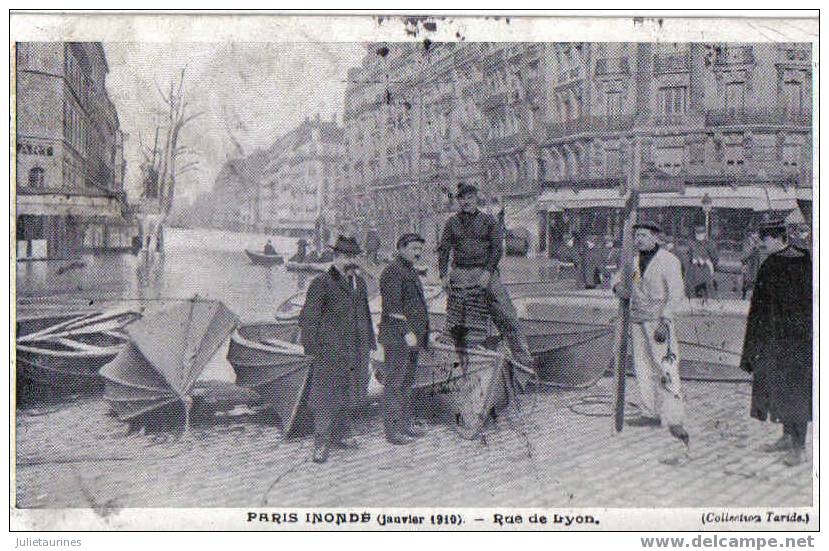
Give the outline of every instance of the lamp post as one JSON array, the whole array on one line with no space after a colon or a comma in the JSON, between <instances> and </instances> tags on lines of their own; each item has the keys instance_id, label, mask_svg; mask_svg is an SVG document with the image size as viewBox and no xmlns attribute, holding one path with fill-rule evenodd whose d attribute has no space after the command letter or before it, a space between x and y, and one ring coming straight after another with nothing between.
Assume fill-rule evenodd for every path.
<instances>
[{"instance_id":1,"label":"lamp post","mask_svg":"<svg viewBox=\"0 0 829 551\"><path fill-rule=\"evenodd\" d=\"M710 221L711 207L712 201L708 193L705 193L701 201L703 210L705 217L705 222L706 238L710 240Z\"/></svg>"}]
</instances>

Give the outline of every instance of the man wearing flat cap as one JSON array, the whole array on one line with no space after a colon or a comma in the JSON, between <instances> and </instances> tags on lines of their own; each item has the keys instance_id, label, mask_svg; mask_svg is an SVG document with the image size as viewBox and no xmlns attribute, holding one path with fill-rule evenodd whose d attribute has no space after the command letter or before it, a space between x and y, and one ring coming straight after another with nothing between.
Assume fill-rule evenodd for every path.
<instances>
[{"instance_id":1,"label":"man wearing flat cap","mask_svg":"<svg viewBox=\"0 0 829 551\"><path fill-rule=\"evenodd\" d=\"M355 261L361 250L355 238L339 236L333 248L333 262L330 269L316 277L310 284L300 316L301 336L305 353L313 357L309 403L314 416L315 438L312 460L319 464L327 460L330 447L352 449L359 446L350 435L351 420L358 402L365 397L367 388L370 350L377 348L368 304L367 287Z\"/></svg>"},{"instance_id":2,"label":"man wearing flat cap","mask_svg":"<svg viewBox=\"0 0 829 551\"><path fill-rule=\"evenodd\" d=\"M400 237L396 244L397 254L393 261L385 267L380 277L380 289L382 300L382 313L378 338L383 347L385 357L383 379L384 389L383 400L385 436L388 442L396 445L407 444L424 434L414 423L413 402L413 388L419 351L428 348L429 318L426 301L420 277L414 265L420 260L425 241L418 233L406 233Z\"/></svg>"},{"instance_id":3,"label":"man wearing flat cap","mask_svg":"<svg viewBox=\"0 0 829 551\"><path fill-rule=\"evenodd\" d=\"M503 254L504 228L495 217L478 209L477 187L466 183L459 183L456 196L460 211L449 218L445 224L438 249L439 274L444 288L450 290L450 284L467 287L472 281L485 289L490 316L509 345L511 351L516 360L532 368L533 362L525 337L521 334L516 310L505 287L499 278L498 265ZM449 275L450 255L452 259L452 271Z\"/></svg>"},{"instance_id":4,"label":"man wearing flat cap","mask_svg":"<svg viewBox=\"0 0 829 551\"><path fill-rule=\"evenodd\" d=\"M660 227L652 222L642 222L634 225L634 240L637 251L633 267L633 278L630 301L630 333L636 379L640 397L638 405L642 415L627 424L637 426L654 426L667 425L671 434L687 443L688 435L684 428L684 399L681 390L679 372L679 349L675 325L675 311L685 300L684 285L680 260L676 256L659 245ZM614 290L621 276L618 272L614 280Z\"/></svg>"},{"instance_id":5,"label":"man wearing flat cap","mask_svg":"<svg viewBox=\"0 0 829 551\"><path fill-rule=\"evenodd\" d=\"M812 419L813 341L813 291L811 258L808 251L787 243L786 227L783 220L774 220L760 226L759 233L764 252L769 255L762 263L758 271L750 303L740 367L753 375L750 415L761 421L769 420L783 425L783 434L776 442L762 446L760 450L769 453L786 452L782 462L790 467L803 463L808 424Z\"/></svg>"}]
</instances>

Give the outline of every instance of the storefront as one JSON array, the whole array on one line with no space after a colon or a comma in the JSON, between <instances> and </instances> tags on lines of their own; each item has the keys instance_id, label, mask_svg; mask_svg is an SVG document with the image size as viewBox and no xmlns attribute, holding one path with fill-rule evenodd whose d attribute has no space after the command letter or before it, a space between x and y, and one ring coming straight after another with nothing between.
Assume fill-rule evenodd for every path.
<instances>
[{"instance_id":1,"label":"storefront","mask_svg":"<svg viewBox=\"0 0 829 551\"><path fill-rule=\"evenodd\" d=\"M692 239L696 227L705 227L714 241L741 242L762 220L777 216L783 216L799 207L797 189L771 185L721 186L689 186L683 186L682 191L646 192L640 195L639 219L657 221L666 235L678 240ZM616 188L575 191L570 189L545 191L539 199L539 207L546 211L546 247L548 251L555 250L567 232L578 240L611 236L618 242L621 238L622 212L625 199Z\"/></svg>"}]
</instances>

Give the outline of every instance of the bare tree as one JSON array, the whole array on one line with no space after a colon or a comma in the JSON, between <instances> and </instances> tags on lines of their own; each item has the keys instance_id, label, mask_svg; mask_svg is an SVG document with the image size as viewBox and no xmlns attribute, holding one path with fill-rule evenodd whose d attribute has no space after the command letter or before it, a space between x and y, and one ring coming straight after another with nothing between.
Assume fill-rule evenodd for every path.
<instances>
[{"instance_id":1,"label":"bare tree","mask_svg":"<svg viewBox=\"0 0 829 551\"><path fill-rule=\"evenodd\" d=\"M204 113L199 111L192 111L191 106L186 97L185 80L185 68L182 68L177 80L170 81L169 92L165 92L159 86L157 89L164 106L163 116L165 120L163 125L160 129L163 133L161 137L161 148L157 156L155 147L149 164L157 174L158 196L160 211L160 219L154 228L153 243L157 243L172 209L177 188L177 177L198 168L198 160L196 151L180 143L182 132L188 124Z\"/></svg>"}]
</instances>

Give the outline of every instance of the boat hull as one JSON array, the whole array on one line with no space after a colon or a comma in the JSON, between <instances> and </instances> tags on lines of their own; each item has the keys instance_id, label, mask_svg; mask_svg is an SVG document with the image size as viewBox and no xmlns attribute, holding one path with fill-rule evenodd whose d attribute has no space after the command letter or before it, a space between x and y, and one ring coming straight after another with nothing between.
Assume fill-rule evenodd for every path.
<instances>
[{"instance_id":1,"label":"boat hull","mask_svg":"<svg viewBox=\"0 0 829 551\"><path fill-rule=\"evenodd\" d=\"M503 354L479 348L460 352L444 341L430 344L429 349L420 352L415 375L414 388L420 397L439 406L447 416L455 430L464 438L475 438L494 415L495 410L508 402L510 378L509 369ZM373 359L372 364L377 378L382 382L385 365L381 359Z\"/></svg>"},{"instance_id":2,"label":"boat hull","mask_svg":"<svg viewBox=\"0 0 829 551\"><path fill-rule=\"evenodd\" d=\"M267 266L281 265L285 262L283 256L279 255L268 255L251 251L246 249L245 252L246 254L253 264Z\"/></svg>"},{"instance_id":3,"label":"boat hull","mask_svg":"<svg viewBox=\"0 0 829 551\"><path fill-rule=\"evenodd\" d=\"M312 430L313 423L308 404L312 359L293 347L280 346L280 343L297 345L299 338L299 326L295 323L261 323L240 326L232 335L227 357L235 372L237 385L256 391L262 399L278 416L282 424L285 435L291 437L306 434Z\"/></svg>"},{"instance_id":4,"label":"boat hull","mask_svg":"<svg viewBox=\"0 0 829 551\"><path fill-rule=\"evenodd\" d=\"M17 324L16 363L17 388L21 391L21 396L35 397L39 395L50 396L89 390L101 390L102 382L98 376L99 369L114 359L128 341L122 331L123 327L140 316L136 313L128 311L111 315L93 312L25 318Z\"/></svg>"},{"instance_id":5,"label":"boat hull","mask_svg":"<svg viewBox=\"0 0 829 551\"><path fill-rule=\"evenodd\" d=\"M331 263L322 263L302 262L288 261L284 263L287 271L320 273L326 271L331 267Z\"/></svg>"}]
</instances>

